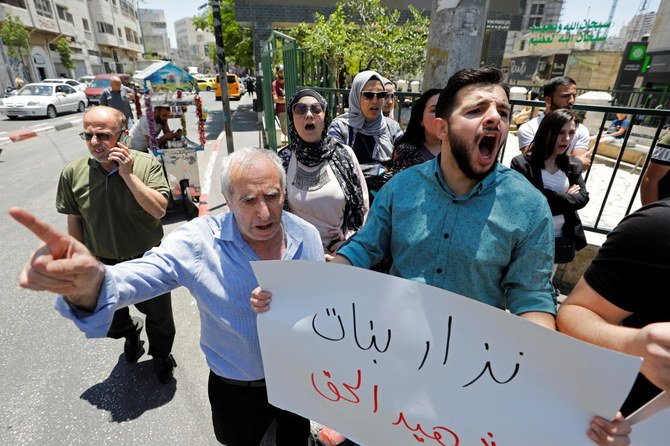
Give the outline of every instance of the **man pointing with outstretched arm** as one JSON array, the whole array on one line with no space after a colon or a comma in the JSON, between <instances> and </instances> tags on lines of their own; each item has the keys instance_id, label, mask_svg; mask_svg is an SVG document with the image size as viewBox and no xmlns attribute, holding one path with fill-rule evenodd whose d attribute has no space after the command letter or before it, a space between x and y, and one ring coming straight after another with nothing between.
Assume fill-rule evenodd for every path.
<instances>
[{"instance_id":1,"label":"man pointing with outstretched arm","mask_svg":"<svg viewBox=\"0 0 670 446\"><path fill-rule=\"evenodd\" d=\"M304 260L323 261L323 249L320 236L315 227L293 215L282 211L285 187L285 173L281 162L274 152L261 149L242 149L226 157L222 164L222 190L231 211L220 215L197 218L177 228L164 239L160 246L149 251L144 257L108 267L96 260L82 244L17 208L10 209L11 216L36 234L45 244L34 254L21 273L20 286L35 290L47 290L67 296L57 299L57 309L90 337L105 336L115 309L147 299L180 286L186 287L197 302L201 323L201 346L210 370L208 389L214 431L218 441L229 446L259 445L270 423L276 421L276 445L281 446L306 446L310 435L310 420L272 406L268 401L256 324L256 315L248 305L249 294L258 285L249 262L256 260Z\"/></svg>"}]
</instances>

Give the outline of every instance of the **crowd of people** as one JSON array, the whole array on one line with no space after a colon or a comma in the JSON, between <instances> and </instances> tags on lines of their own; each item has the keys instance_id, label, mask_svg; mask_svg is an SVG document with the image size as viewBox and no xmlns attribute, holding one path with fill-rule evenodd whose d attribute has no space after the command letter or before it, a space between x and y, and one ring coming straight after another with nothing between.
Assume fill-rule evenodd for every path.
<instances>
[{"instance_id":1,"label":"crowd of people","mask_svg":"<svg viewBox=\"0 0 670 446\"><path fill-rule=\"evenodd\" d=\"M352 79L347 112L331 120L327 100L314 89L302 89L290 98L284 97L283 66L278 66L272 87L275 109L288 142L278 153L262 149L241 149L226 157L221 167L221 188L230 212L194 219L163 238L161 223L168 193L158 165L144 152L149 140L146 116L134 123L130 147L118 142L127 122L122 92L110 96L110 107L91 108L84 116L82 139L86 140L89 155L68 165L61 175L56 209L67 216L68 234L63 234L19 208L10 209L11 215L44 242L25 267L19 280L22 287L58 293L57 309L91 337L123 337L126 360L137 361L142 320L130 317L127 308L131 304L144 313L157 377L161 383L171 381L176 363L170 352L175 333L170 304L170 291L184 285L196 300L201 317L201 346L210 370L208 388L214 432L218 441L229 446L258 445L274 420L277 446L305 445L311 437L309 419L271 406L268 400L256 324L257 313L270 311L271 291L259 288L249 262L255 260L305 259L372 268L386 263L384 272L451 291L511 313L543 327L645 359L638 381L619 414L602 414L584 428L595 445L628 445L631 427L623 417L669 387L670 306L657 296L663 272L668 270L670 201L662 191L646 192L646 206L626 218L612 231L588 270L559 310L552 281L557 264L569 262L587 243L578 213L590 200L582 174L592 161L588 130L572 110L576 93L575 81L565 76L548 80L543 91L545 110L518 128L521 151L508 168L497 161L512 124L509 90L499 69L487 66L455 72L443 88L428 88L415 102L404 132L393 114L394 84L376 71L362 71ZM133 203L133 212L117 209L118 202L91 207L99 184L108 182ZM315 440L326 446L355 444L326 426ZM154 114L156 134L173 137L165 112L158 106ZM654 153L659 172L667 173L669 144L664 138ZM95 230L103 219L119 234L103 237ZM639 276L636 282L626 280L632 271ZM131 244L124 235L136 234Z\"/></svg>"}]
</instances>

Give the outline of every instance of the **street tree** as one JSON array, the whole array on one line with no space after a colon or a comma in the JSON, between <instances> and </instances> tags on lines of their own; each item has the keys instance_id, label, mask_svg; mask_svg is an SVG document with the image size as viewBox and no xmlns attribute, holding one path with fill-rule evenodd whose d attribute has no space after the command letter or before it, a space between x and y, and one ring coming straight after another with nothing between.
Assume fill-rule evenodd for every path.
<instances>
[{"instance_id":1,"label":"street tree","mask_svg":"<svg viewBox=\"0 0 670 446\"><path fill-rule=\"evenodd\" d=\"M57 40L56 45L56 50L60 57L61 63L63 67L70 71L77 67L72 60L72 49L69 41L66 37L62 37ZM69 73L71 77L73 73Z\"/></svg>"},{"instance_id":2,"label":"street tree","mask_svg":"<svg viewBox=\"0 0 670 446\"><path fill-rule=\"evenodd\" d=\"M251 30L241 27L235 19L234 4L234 0L221 0L220 4L221 24L225 53L226 64L250 68L254 66L253 59L253 44ZM211 7L207 7L200 15L193 17L193 24L196 30L205 30L214 33L214 21ZM208 55L212 61L216 61L216 49L215 45L208 45Z\"/></svg>"},{"instance_id":3,"label":"street tree","mask_svg":"<svg viewBox=\"0 0 670 446\"><path fill-rule=\"evenodd\" d=\"M373 69L390 78L404 77L420 73L425 65L425 51L430 23L427 15L413 6L409 6L411 17L404 20L399 10L390 10L382 5L379 0L342 0L336 4L336 10L327 17L317 13L313 24L302 23L296 29L286 31L298 40L301 46L307 47L313 55L321 59L332 71L336 86L340 86L343 74L353 75L362 70Z\"/></svg>"},{"instance_id":4,"label":"street tree","mask_svg":"<svg viewBox=\"0 0 670 446\"><path fill-rule=\"evenodd\" d=\"M8 14L4 17L3 22L0 26L0 38L7 50L7 55L9 56L10 62L13 72L11 76L20 76L27 77L24 68L24 54L29 54L29 32L18 17Z\"/></svg>"}]
</instances>

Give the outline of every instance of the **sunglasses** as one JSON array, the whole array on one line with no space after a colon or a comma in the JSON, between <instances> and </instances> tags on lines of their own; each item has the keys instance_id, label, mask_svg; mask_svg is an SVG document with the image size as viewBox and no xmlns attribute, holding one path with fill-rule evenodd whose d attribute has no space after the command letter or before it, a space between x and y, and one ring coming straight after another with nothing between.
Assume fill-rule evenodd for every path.
<instances>
[{"instance_id":1,"label":"sunglasses","mask_svg":"<svg viewBox=\"0 0 670 446\"><path fill-rule=\"evenodd\" d=\"M306 104L302 103L298 103L293 106L293 114L300 116L304 116L307 114L308 110L314 115L324 112L322 104L318 103Z\"/></svg>"},{"instance_id":2,"label":"sunglasses","mask_svg":"<svg viewBox=\"0 0 670 446\"><path fill-rule=\"evenodd\" d=\"M365 91L361 92L362 97L367 100L371 100L375 97L379 100L386 98L388 93L385 91L376 92L370 91Z\"/></svg>"},{"instance_id":3,"label":"sunglasses","mask_svg":"<svg viewBox=\"0 0 670 446\"><path fill-rule=\"evenodd\" d=\"M83 132L79 134L79 135L81 139L87 141L91 141L94 135L96 137L98 141L108 141L113 138L116 134L114 133L91 133Z\"/></svg>"}]
</instances>

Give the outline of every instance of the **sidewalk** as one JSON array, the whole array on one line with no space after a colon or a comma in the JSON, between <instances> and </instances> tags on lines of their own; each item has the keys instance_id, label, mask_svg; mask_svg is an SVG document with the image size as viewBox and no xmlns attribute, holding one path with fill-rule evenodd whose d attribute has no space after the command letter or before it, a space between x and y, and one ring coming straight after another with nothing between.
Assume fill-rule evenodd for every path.
<instances>
[{"instance_id":1,"label":"sidewalk","mask_svg":"<svg viewBox=\"0 0 670 446\"><path fill-rule=\"evenodd\" d=\"M79 113L72 116L69 120L53 125L38 124L34 126L27 127L23 127L19 129L0 133L0 153L3 146L16 142L38 136L40 134L49 133L73 127L79 126L83 119L83 114Z\"/></svg>"}]
</instances>

